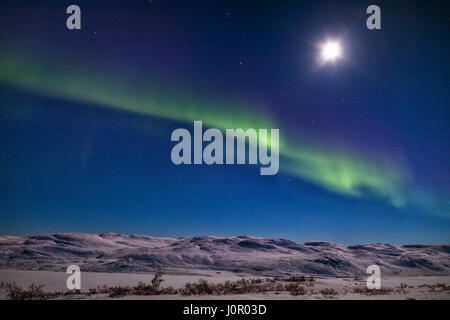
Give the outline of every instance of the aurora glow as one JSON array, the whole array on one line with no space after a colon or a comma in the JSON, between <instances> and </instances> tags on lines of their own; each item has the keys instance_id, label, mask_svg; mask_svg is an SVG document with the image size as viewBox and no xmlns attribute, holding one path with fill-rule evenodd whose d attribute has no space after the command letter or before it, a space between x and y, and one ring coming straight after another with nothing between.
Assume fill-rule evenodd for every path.
<instances>
[{"instance_id":1,"label":"aurora glow","mask_svg":"<svg viewBox=\"0 0 450 320\"><path fill-rule=\"evenodd\" d=\"M189 95L169 98L160 96L128 75L127 82L121 82L106 76L96 77L91 74L84 74L66 70L61 66L17 56L5 58L0 61L0 82L50 96L92 104L150 116L155 116L180 121L190 122L201 119L206 125L223 129L230 128L280 128L280 155L286 159L287 165L282 165L280 170L311 182L333 192L354 197L369 197L373 196L384 199L393 205L400 207L410 202L405 191L405 185L411 183L409 173L399 164L384 165L360 155L354 150L349 150L344 147L340 150L333 150L324 145L309 145L306 138L296 137L282 127L276 120L252 111L251 107L205 98L193 98ZM108 74L104 71L100 74Z\"/></svg>"}]
</instances>

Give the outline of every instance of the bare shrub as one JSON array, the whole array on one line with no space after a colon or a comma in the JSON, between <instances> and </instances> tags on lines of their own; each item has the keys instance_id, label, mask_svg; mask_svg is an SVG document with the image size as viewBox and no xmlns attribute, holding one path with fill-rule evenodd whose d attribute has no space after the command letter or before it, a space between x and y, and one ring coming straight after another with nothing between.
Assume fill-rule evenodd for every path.
<instances>
[{"instance_id":1,"label":"bare shrub","mask_svg":"<svg viewBox=\"0 0 450 320\"><path fill-rule=\"evenodd\" d=\"M81 294L81 290L77 289L73 290L70 290L63 292L60 293L60 295L68 296L79 295Z\"/></svg>"},{"instance_id":2,"label":"bare shrub","mask_svg":"<svg viewBox=\"0 0 450 320\"><path fill-rule=\"evenodd\" d=\"M264 282L264 279L260 278L255 278L257 279L250 279L250 282L253 284L260 284Z\"/></svg>"},{"instance_id":3,"label":"bare shrub","mask_svg":"<svg viewBox=\"0 0 450 320\"><path fill-rule=\"evenodd\" d=\"M391 294L393 291L394 290L390 288L370 289L366 287L357 287L353 289L353 292L357 294L362 294L367 296L380 295L384 295Z\"/></svg>"},{"instance_id":4,"label":"bare shrub","mask_svg":"<svg viewBox=\"0 0 450 320\"><path fill-rule=\"evenodd\" d=\"M115 287L110 287L109 290L109 297L111 297L116 298L125 296L131 294L132 292L131 288L127 286L117 286Z\"/></svg>"},{"instance_id":5,"label":"bare shrub","mask_svg":"<svg viewBox=\"0 0 450 320\"><path fill-rule=\"evenodd\" d=\"M309 277L303 276L305 275L300 275L300 276L280 277L275 277L273 280L280 282L293 282L302 283L308 287L310 287L314 286L315 279L311 276Z\"/></svg>"},{"instance_id":6,"label":"bare shrub","mask_svg":"<svg viewBox=\"0 0 450 320\"><path fill-rule=\"evenodd\" d=\"M89 288L88 293L89 291L89 295L94 295L98 293L97 289L95 288Z\"/></svg>"},{"instance_id":7,"label":"bare shrub","mask_svg":"<svg viewBox=\"0 0 450 320\"><path fill-rule=\"evenodd\" d=\"M250 280L244 279L240 279L234 282L228 281L223 283L213 284L207 282L206 280L201 279L196 283L187 283L181 288L177 291L181 294L186 296L193 295L230 295L235 294L258 293L264 293L270 291L274 291L273 285L269 285L263 281L265 280L251 279Z\"/></svg>"},{"instance_id":8,"label":"bare shrub","mask_svg":"<svg viewBox=\"0 0 450 320\"><path fill-rule=\"evenodd\" d=\"M313 287L315 283L316 280L312 277L308 277L306 282L305 283L306 286L309 287Z\"/></svg>"},{"instance_id":9,"label":"bare shrub","mask_svg":"<svg viewBox=\"0 0 450 320\"><path fill-rule=\"evenodd\" d=\"M201 279L196 283L191 283L189 282L184 285L179 291L182 295L210 295L214 293L215 291L215 286L211 284L209 284L206 280L202 279Z\"/></svg>"},{"instance_id":10,"label":"bare shrub","mask_svg":"<svg viewBox=\"0 0 450 320\"><path fill-rule=\"evenodd\" d=\"M435 283L437 284L428 285L426 286L430 289L427 291L432 292L441 292L450 290L450 286L448 286L444 283Z\"/></svg>"},{"instance_id":11,"label":"bare shrub","mask_svg":"<svg viewBox=\"0 0 450 320\"><path fill-rule=\"evenodd\" d=\"M304 295L306 294L306 290L304 286L302 286L298 283L290 283L285 286L285 290L286 290L293 296Z\"/></svg>"},{"instance_id":12,"label":"bare shrub","mask_svg":"<svg viewBox=\"0 0 450 320\"><path fill-rule=\"evenodd\" d=\"M277 291L284 291L284 286L282 284L278 284L275 288L274 290Z\"/></svg>"},{"instance_id":13,"label":"bare shrub","mask_svg":"<svg viewBox=\"0 0 450 320\"><path fill-rule=\"evenodd\" d=\"M302 275L303 276L292 276L284 279L284 281L289 282L304 282L306 281L306 277Z\"/></svg>"},{"instance_id":14,"label":"bare shrub","mask_svg":"<svg viewBox=\"0 0 450 320\"><path fill-rule=\"evenodd\" d=\"M99 286L94 290L98 291L96 292L101 294L105 294L109 293L109 287L106 285L103 285Z\"/></svg>"},{"instance_id":15,"label":"bare shrub","mask_svg":"<svg viewBox=\"0 0 450 320\"><path fill-rule=\"evenodd\" d=\"M335 289L331 288L326 288L321 290L320 291L320 292L323 296L328 297L333 297L337 295L338 295L338 293Z\"/></svg>"},{"instance_id":16,"label":"bare shrub","mask_svg":"<svg viewBox=\"0 0 450 320\"><path fill-rule=\"evenodd\" d=\"M110 293L110 288L106 285L101 285L103 286L99 286L96 288L90 288L88 289L88 293L89 295L102 294L106 294Z\"/></svg>"},{"instance_id":17,"label":"bare shrub","mask_svg":"<svg viewBox=\"0 0 450 320\"><path fill-rule=\"evenodd\" d=\"M171 286L163 288L159 291L159 294L164 295L173 295L178 293L178 290L173 288L174 287Z\"/></svg>"},{"instance_id":18,"label":"bare shrub","mask_svg":"<svg viewBox=\"0 0 450 320\"><path fill-rule=\"evenodd\" d=\"M28 290L23 289L14 283L6 283L5 285L7 292L7 297L11 300L43 300L48 299L48 296L43 290L44 285L37 285L33 283L28 287Z\"/></svg>"},{"instance_id":19,"label":"bare shrub","mask_svg":"<svg viewBox=\"0 0 450 320\"><path fill-rule=\"evenodd\" d=\"M156 272L150 284L146 284L145 282L141 281L139 281L137 285L134 287L130 289L130 294L146 296L147 295L158 295L163 294L167 292L173 292L173 288L166 290L163 291L162 287L161 289L161 284L164 280L163 281L162 276L165 274L161 271L157 271L159 272Z\"/></svg>"},{"instance_id":20,"label":"bare shrub","mask_svg":"<svg viewBox=\"0 0 450 320\"><path fill-rule=\"evenodd\" d=\"M163 281L162 276L164 275L163 271L160 270L156 272L151 282L152 284L153 289L156 291L160 290L160 286Z\"/></svg>"},{"instance_id":21,"label":"bare shrub","mask_svg":"<svg viewBox=\"0 0 450 320\"><path fill-rule=\"evenodd\" d=\"M141 281L139 281L137 285L132 289L133 294L138 295L143 295L141 296L148 295L156 295L157 293L154 289L154 287L150 284L146 284L145 282Z\"/></svg>"}]
</instances>

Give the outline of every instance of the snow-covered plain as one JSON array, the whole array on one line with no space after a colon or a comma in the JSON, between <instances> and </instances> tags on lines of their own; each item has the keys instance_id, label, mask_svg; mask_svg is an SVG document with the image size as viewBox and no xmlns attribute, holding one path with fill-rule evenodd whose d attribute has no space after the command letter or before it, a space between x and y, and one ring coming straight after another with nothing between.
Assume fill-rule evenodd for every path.
<instances>
[{"instance_id":1,"label":"snow-covered plain","mask_svg":"<svg viewBox=\"0 0 450 320\"><path fill-rule=\"evenodd\" d=\"M110 233L96 234L68 233L24 237L10 236L0 236L0 282L14 282L24 287L32 283L44 284L47 291L64 290L67 277L65 270L69 265L76 264L82 269L82 291L104 285L113 286L135 286L139 281L150 282L155 270L164 269L164 286L182 287L186 282L194 282L201 278L211 283L218 283L228 280L235 281L242 278L283 277L294 275L312 275L317 280L307 295L293 297L287 292L277 292L240 296L219 296L214 298L245 299L325 298L319 293L321 288L335 288L339 293L335 298L345 299L376 298L402 299L407 298L426 299L430 298L449 299L450 271L450 245L419 245L397 246L386 244L374 244L347 246L334 243L315 241L299 243L283 239L270 239L247 236L227 237L206 236L189 238L164 238L136 235L126 235ZM382 286L395 290L386 296L378 295L373 296L357 295L352 291L355 286L365 286L366 267L373 264L380 265L382 276ZM178 296L149 296L144 298L154 299L184 298ZM431 288L436 283L446 284L443 287ZM406 290L400 290L401 283L407 284ZM107 298L107 296L96 295L89 298Z\"/></svg>"},{"instance_id":2,"label":"snow-covered plain","mask_svg":"<svg viewBox=\"0 0 450 320\"><path fill-rule=\"evenodd\" d=\"M382 277L381 282L382 289L392 290L388 293L378 294L375 289L373 294L354 293L355 288L366 288L366 277L359 278L316 276L313 286L306 286L306 294L295 296L286 291L270 291L262 293L252 293L228 295L193 295L185 296L180 294L170 295L158 295L142 296L130 295L112 298L107 294L100 294L89 295L83 294L57 297L57 299L104 299L173 300L183 299L196 300L201 299L216 300L225 299L230 300L293 299L312 300L335 299L344 300L367 299L401 300L408 299L431 299L450 300L450 276L438 275L440 276L392 276ZM9 283L14 283L23 288L27 288L30 284L45 285L44 291L48 292L61 291L67 291L66 282L68 276L65 272L45 271L0 270L0 282ZM121 273L81 272L81 291L85 293L92 289L104 286L112 287L117 286L136 286L140 280L149 284L154 274L150 273ZM214 284L243 279L259 278L250 275L227 272L214 272L202 270L198 270L187 274L168 274L163 276L163 287L171 286L177 289L189 282L196 282L202 279ZM322 294L323 289L334 289L336 294L331 296ZM0 287L0 299L7 299L7 290ZM446 290L441 286L437 287L436 284L446 284ZM283 281L274 283L274 287Z\"/></svg>"}]
</instances>

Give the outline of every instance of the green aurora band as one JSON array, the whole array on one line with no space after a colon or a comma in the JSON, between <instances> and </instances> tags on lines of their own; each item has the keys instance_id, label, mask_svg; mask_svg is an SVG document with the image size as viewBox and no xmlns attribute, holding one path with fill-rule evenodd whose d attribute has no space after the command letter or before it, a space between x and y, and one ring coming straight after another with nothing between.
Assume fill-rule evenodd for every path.
<instances>
[{"instance_id":1,"label":"green aurora band","mask_svg":"<svg viewBox=\"0 0 450 320\"><path fill-rule=\"evenodd\" d=\"M151 84L128 78L126 82L123 77L109 73L91 72L87 73L76 69L64 67L65 63L40 59L33 59L16 53L3 55L0 64L0 83L25 90L54 97L150 116L191 123L195 120L202 120L205 126L223 129L230 128L280 128L279 148L281 159L280 171L310 182L332 192L353 197L372 197L384 200L397 208L412 204L419 204L432 214L435 207L430 197L422 195L421 203L417 203L417 197L406 191L412 180L404 165L390 161L388 165L382 161L378 161L341 146L338 150L324 145L309 143L286 131L274 120L254 110L262 110L245 104L220 103L194 97L189 94L172 97L151 91Z\"/></svg>"}]
</instances>

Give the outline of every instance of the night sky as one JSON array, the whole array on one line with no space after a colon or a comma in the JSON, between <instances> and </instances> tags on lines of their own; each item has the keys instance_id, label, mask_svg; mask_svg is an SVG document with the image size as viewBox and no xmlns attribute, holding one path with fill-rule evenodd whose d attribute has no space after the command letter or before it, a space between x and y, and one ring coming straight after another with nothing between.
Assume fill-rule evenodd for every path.
<instances>
[{"instance_id":1,"label":"night sky","mask_svg":"<svg viewBox=\"0 0 450 320\"><path fill-rule=\"evenodd\" d=\"M286 238L298 241L319 240L346 243L450 243L450 133L449 129L450 103L449 4L444 1L270 1L84 1L3 1L0 8L0 233L17 235L64 232L113 232L175 237L201 235L249 235ZM206 128L278 128L280 132L280 170L276 176L260 176L259 165L174 165L169 155L175 143L169 140L173 129L185 128L192 132L194 120L202 120ZM321 63L321 45L330 39L342 45L342 57L331 63ZM366 8L373 3L381 7L381 30L366 29ZM81 8L81 30L66 29L66 8L73 3Z\"/></svg>"}]
</instances>

